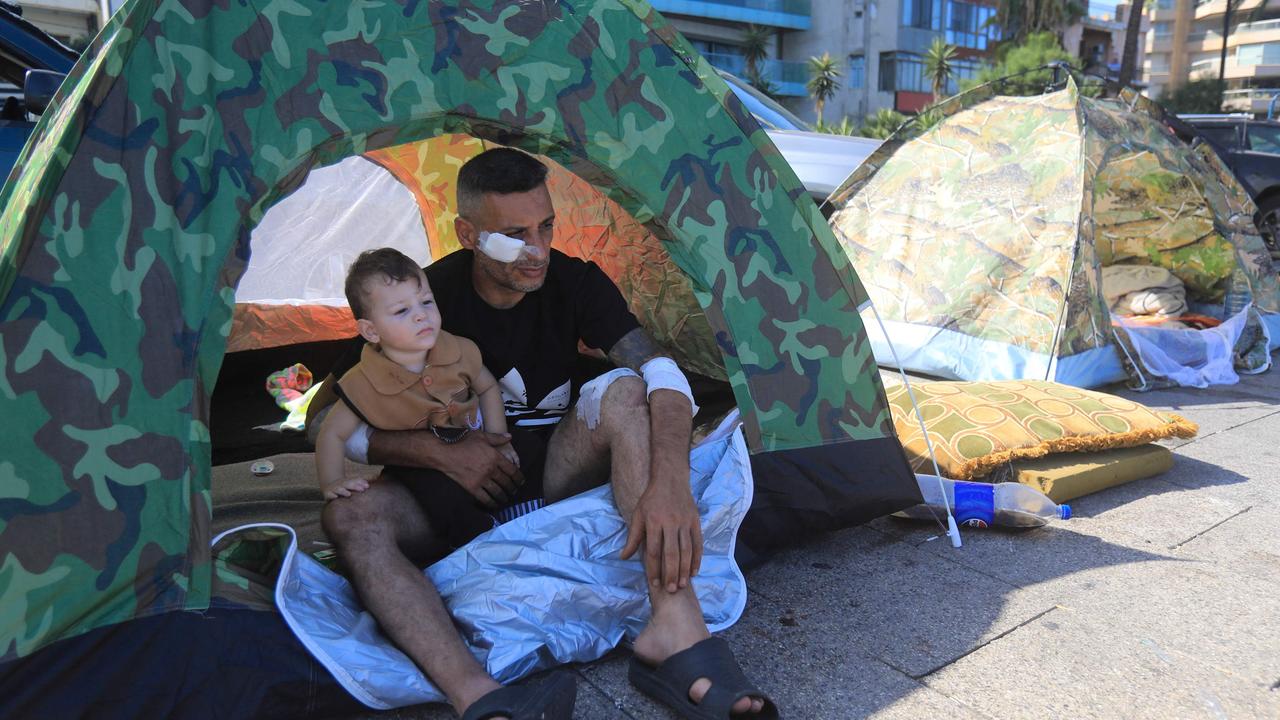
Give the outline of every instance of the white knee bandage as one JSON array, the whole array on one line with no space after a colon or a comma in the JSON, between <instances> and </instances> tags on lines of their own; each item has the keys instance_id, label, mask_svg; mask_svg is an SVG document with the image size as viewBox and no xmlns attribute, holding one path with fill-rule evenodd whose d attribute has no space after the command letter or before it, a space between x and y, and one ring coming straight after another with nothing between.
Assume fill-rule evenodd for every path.
<instances>
[{"instance_id":1,"label":"white knee bandage","mask_svg":"<svg viewBox=\"0 0 1280 720\"><path fill-rule=\"evenodd\" d=\"M648 361L641 366L640 370L647 387L646 398L656 390L665 389L677 391L689 399L693 416L697 414L699 408L693 398L689 383L678 366L672 359L665 357L657 357Z\"/></svg>"},{"instance_id":2,"label":"white knee bandage","mask_svg":"<svg viewBox=\"0 0 1280 720\"><path fill-rule=\"evenodd\" d=\"M641 366L642 379L646 382L646 399L654 390L667 389L679 392L689 399L693 415L697 415L698 407L694 401L688 381L672 359L658 356ZM623 377L640 377L632 370L625 368L618 368L598 376L582 386L576 406L577 417L585 422L589 429L594 429L599 423L602 399L609 386L616 380Z\"/></svg>"}]
</instances>

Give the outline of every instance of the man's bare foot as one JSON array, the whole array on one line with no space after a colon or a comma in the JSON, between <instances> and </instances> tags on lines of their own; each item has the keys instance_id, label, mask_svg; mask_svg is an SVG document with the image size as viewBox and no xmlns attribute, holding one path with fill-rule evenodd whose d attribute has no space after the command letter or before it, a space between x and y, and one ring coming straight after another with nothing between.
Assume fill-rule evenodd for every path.
<instances>
[{"instance_id":1,"label":"man's bare foot","mask_svg":"<svg viewBox=\"0 0 1280 720\"><path fill-rule=\"evenodd\" d=\"M633 646L633 652L643 662L655 668L669 657L688 648L710 637L695 596L691 589L667 596L659 607L655 607L653 616L649 624L637 638ZM765 705L762 698L743 697L732 706L732 712L736 714L759 713ZM689 698L695 703L700 703L713 684L709 678L703 677L696 680L688 690Z\"/></svg>"}]
</instances>

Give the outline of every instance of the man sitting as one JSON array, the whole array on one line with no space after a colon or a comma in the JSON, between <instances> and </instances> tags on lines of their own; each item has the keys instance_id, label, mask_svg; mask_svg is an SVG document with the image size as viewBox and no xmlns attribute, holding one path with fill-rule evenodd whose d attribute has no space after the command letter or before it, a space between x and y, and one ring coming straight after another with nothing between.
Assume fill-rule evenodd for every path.
<instances>
[{"instance_id":1,"label":"man sitting","mask_svg":"<svg viewBox=\"0 0 1280 720\"><path fill-rule=\"evenodd\" d=\"M413 491L416 474L405 467L446 475L503 521L607 482L629 531L622 557L640 552L649 586L652 620L635 641L630 677L637 687L688 717L778 717L772 702L746 680L724 641L710 637L691 583L702 558L702 533L690 486L689 454L693 403L685 378L634 318L614 283L596 266L551 250L555 213L545 182L547 167L526 153L499 147L469 160L459 173L457 234L463 249L425 268L448 332L472 339L502 389L510 434L521 464L517 468L499 452L508 436L475 431L450 444L425 431L356 431L347 447L351 459L402 468L393 478L326 505L323 526L344 557L354 588L387 635L437 684L464 718L510 717L525 699L521 687L501 689L463 645L438 594L419 568L442 555L441 529L431 527L421 504L432 502ZM580 342L605 351L618 368L577 388L571 381ZM327 403L317 395L312 413Z\"/></svg>"}]
</instances>

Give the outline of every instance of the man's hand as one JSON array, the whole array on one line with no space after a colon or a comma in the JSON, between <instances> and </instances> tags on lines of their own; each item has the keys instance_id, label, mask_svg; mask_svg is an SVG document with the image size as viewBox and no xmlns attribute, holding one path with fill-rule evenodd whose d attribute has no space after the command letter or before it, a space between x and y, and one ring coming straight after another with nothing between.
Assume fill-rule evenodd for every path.
<instances>
[{"instance_id":1,"label":"man's hand","mask_svg":"<svg viewBox=\"0 0 1280 720\"><path fill-rule=\"evenodd\" d=\"M703 539L698 512L687 483L659 483L651 482L640 498L631 518L627 540L621 554L622 559L630 558L643 544L645 548L643 562L650 586L655 589L664 585L667 592L672 593L688 586L691 577L699 571L703 548Z\"/></svg>"},{"instance_id":2,"label":"man's hand","mask_svg":"<svg viewBox=\"0 0 1280 720\"><path fill-rule=\"evenodd\" d=\"M374 431L370 438L369 460L378 464L436 469L443 472L486 507L494 508L506 503L524 481L518 466L503 456L500 448L510 443L511 436L506 433L491 433L478 430L469 432L458 442L451 444L444 443L427 430L407 431Z\"/></svg>"},{"instance_id":3,"label":"man's hand","mask_svg":"<svg viewBox=\"0 0 1280 720\"><path fill-rule=\"evenodd\" d=\"M479 502L486 507L495 508L508 504L514 497L524 479L517 464L508 458L504 449L515 455L510 446L510 435L505 433L492 433L481 431L472 431L456 444L441 445L438 468L461 486Z\"/></svg>"}]
</instances>

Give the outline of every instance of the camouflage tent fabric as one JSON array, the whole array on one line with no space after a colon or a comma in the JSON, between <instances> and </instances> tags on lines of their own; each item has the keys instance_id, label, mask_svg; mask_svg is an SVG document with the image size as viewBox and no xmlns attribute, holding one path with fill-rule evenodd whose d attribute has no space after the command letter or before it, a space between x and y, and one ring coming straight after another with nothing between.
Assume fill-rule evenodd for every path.
<instances>
[{"instance_id":1,"label":"camouflage tent fabric","mask_svg":"<svg viewBox=\"0 0 1280 720\"><path fill-rule=\"evenodd\" d=\"M231 323L234 288L250 253L249 232L270 206L302 182L309 170L352 155L458 132L547 156L599 189L654 235L693 288L740 409L759 491L742 532L766 546L782 544L802 532L868 519L916 502L919 494L896 437L857 309L865 293L824 220L766 136L701 57L649 6L630 0L583 2L223 2L219 0L131 0L119 11L62 87L0 197L0 406L9 439L0 466L0 660L19 664L59 639L117 637L140 618L207 609L215 599L210 541L210 447L208 405Z\"/></svg>"},{"instance_id":2,"label":"camouflage tent fabric","mask_svg":"<svg viewBox=\"0 0 1280 720\"><path fill-rule=\"evenodd\" d=\"M1222 307L1228 294L1250 296L1260 322L1280 330L1280 293L1274 269L1252 222L1253 207L1246 193L1207 146L1188 148L1160 122L1163 109L1127 90L1120 99L1084 98L1072 82L1063 91L1032 97L999 97L986 85L945 102L937 111L944 119L930 128L909 124L888 141L835 192L832 224L864 281L904 367L944 377L967 380L1046 379L1087 387L1125 379L1123 329L1114 329L1100 286L1101 266L1119 263L1160 265L1183 280L1192 299ZM864 312L879 363L894 364L893 354L874 320ZM1265 341L1261 353L1252 354L1254 367L1266 364Z\"/></svg>"}]
</instances>

